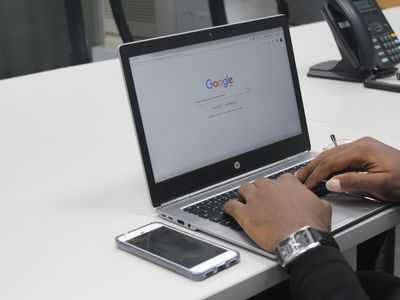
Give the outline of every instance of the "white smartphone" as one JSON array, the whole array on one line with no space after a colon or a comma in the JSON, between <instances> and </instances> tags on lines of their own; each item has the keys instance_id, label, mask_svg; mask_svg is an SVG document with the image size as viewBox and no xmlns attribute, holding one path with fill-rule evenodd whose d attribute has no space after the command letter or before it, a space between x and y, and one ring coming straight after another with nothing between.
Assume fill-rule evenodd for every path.
<instances>
[{"instance_id":1,"label":"white smartphone","mask_svg":"<svg viewBox=\"0 0 400 300\"><path fill-rule=\"evenodd\" d=\"M202 280L215 274L239 262L240 256L238 252L187 234L165 224L156 222L117 236L116 239L117 247L128 252L139 256L183 275L193 280Z\"/></svg>"}]
</instances>

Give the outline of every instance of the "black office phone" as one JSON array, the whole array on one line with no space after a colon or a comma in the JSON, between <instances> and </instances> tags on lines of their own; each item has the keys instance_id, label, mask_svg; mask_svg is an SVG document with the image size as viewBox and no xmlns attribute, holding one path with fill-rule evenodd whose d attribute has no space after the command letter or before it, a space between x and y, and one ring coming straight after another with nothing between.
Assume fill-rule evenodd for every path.
<instances>
[{"instance_id":1,"label":"black office phone","mask_svg":"<svg viewBox=\"0 0 400 300\"><path fill-rule=\"evenodd\" d=\"M400 61L400 40L386 19L375 0L323 0L322 13L332 32L342 57L342 61L334 61L324 62L311 67L308 75L312 77L319 77L349 81L359 82L363 82L372 76L377 75L381 76L394 74L396 70L396 66Z\"/></svg>"}]
</instances>

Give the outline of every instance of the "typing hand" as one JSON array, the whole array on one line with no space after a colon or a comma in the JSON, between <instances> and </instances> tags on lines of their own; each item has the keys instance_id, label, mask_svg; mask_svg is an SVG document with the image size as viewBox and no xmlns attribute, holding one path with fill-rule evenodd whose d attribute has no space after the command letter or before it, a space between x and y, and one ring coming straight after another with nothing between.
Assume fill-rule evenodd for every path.
<instances>
[{"instance_id":1,"label":"typing hand","mask_svg":"<svg viewBox=\"0 0 400 300\"><path fill-rule=\"evenodd\" d=\"M382 143L372 138L365 137L354 142L343 145L324 151L304 168L297 173L298 179L311 189L315 187L320 181L335 173L342 173L332 177L326 184L328 190L336 192L367 192L377 197L382 200L391 201L400 201L400 151ZM367 172L343 172L349 170L364 170Z\"/></svg>"},{"instance_id":2,"label":"typing hand","mask_svg":"<svg viewBox=\"0 0 400 300\"><path fill-rule=\"evenodd\" d=\"M331 208L329 203L320 199L300 183L296 177L290 174L284 174L276 180L272 180L263 178L251 183L243 185L239 189L239 193L245 200L245 204L236 200L231 200L226 203L224 207L226 213L231 215L254 241L262 248L268 251L273 252L278 243L295 231L307 225L325 232L329 232L331 225Z\"/></svg>"}]
</instances>

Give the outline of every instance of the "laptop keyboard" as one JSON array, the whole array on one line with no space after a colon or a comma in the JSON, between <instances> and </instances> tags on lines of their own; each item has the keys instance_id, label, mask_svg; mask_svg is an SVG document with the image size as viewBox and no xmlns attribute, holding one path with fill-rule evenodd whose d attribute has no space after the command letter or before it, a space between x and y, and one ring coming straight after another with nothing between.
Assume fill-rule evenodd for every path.
<instances>
[{"instance_id":1,"label":"laptop keyboard","mask_svg":"<svg viewBox=\"0 0 400 300\"><path fill-rule=\"evenodd\" d=\"M223 226L230 227L235 230L239 231L243 230L233 217L224 213L223 205L230 199L237 199L239 196L238 189L232 190L205 200L194 204L183 209L189 213L194 214L202 218L207 219L212 222L218 223ZM291 173L293 174L300 169L308 164L308 162L301 164L285 170L267 177L270 179L276 179L280 176L285 173Z\"/></svg>"}]
</instances>

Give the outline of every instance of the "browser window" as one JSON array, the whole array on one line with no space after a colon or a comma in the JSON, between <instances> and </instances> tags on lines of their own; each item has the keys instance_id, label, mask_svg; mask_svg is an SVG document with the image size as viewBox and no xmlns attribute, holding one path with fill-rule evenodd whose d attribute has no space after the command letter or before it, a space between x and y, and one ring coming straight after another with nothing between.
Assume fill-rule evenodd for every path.
<instances>
[{"instance_id":1,"label":"browser window","mask_svg":"<svg viewBox=\"0 0 400 300\"><path fill-rule=\"evenodd\" d=\"M208 165L273 143L301 133L301 127L283 30L279 28L246 35L218 40L161 52L134 57L130 59L132 74L137 87L136 92L142 117L154 175L156 182L160 182Z\"/></svg>"}]
</instances>

